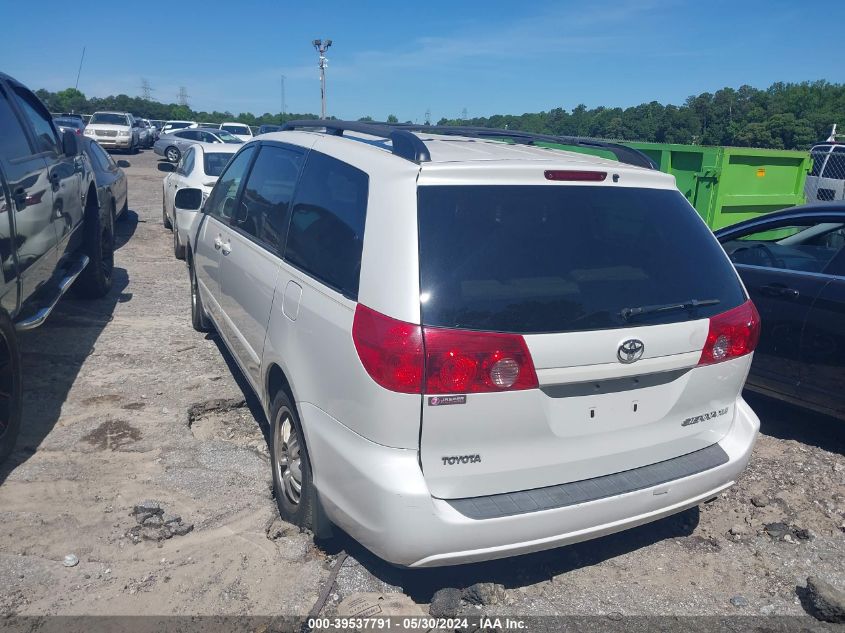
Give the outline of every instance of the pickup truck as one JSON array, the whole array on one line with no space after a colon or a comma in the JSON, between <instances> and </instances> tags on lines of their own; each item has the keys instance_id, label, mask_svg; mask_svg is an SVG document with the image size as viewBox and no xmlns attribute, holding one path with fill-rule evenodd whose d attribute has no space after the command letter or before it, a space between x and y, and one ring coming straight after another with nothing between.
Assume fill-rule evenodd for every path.
<instances>
[{"instance_id":1,"label":"pickup truck","mask_svg":"<svg viewBox=\"0 0 845 633\"><path fill-rule=\"evenodd\" d=\"M111 288L114 246L114 218L109 206L100 204L91 166L76 135L69 130L59 134L46 107L28 88L0 72L0 265L2 272L0 279L0 463L11 453L21 425L22 376L17 331L35 328L44 322L65 292L73 286L79 296L89 298L103 297Z\"/></svg>"}]
</instances>

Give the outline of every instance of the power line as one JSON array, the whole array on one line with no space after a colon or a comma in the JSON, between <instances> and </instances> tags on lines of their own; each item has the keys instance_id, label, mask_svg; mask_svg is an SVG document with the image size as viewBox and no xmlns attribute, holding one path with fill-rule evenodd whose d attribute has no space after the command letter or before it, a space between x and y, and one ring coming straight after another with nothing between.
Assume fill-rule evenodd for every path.
<instances>
[{"instance_id":1,"label":"power line","mask_svg":"<svg viewBox=\"0 0 845 633\"><path fill-rule=\"evenodd\" d=\"M188 103L189 96L186 87L181 86L178 93L177 98L178 105L182 106L189 107L189 101Z\"/></svg>"},{"instance_id":2,"label":"power line","mask_svg":"<svg viewBox=\"0 0 845 633\"><path fill-rule=\"evenodd\" d=\"M152 101L152 96L151 94L155 89L151 87L150 83L147 79L143 78L141 80L141 98L146 101Z\"/></svg>"}]
</instances>

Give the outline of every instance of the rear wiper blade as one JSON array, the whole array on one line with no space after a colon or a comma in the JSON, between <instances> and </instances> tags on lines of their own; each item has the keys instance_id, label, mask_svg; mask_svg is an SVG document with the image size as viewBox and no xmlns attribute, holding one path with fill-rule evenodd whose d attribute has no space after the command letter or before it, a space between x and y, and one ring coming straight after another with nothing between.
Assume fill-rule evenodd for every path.
<instances>
[{"instance_id":1,"label":"rear wiper blade","mask_svg":"<svg viewBox=\"0 0 845 633\"><path fill-rule=\"evenodd\" d=\"M692 299L685 302L670 304L643 306L631 308L624 308L620 311L620 315L627 320L636 316L682 310L692 310L701 307L716 305L720 303L720 299Z\"/></svg>"}]
</instances>

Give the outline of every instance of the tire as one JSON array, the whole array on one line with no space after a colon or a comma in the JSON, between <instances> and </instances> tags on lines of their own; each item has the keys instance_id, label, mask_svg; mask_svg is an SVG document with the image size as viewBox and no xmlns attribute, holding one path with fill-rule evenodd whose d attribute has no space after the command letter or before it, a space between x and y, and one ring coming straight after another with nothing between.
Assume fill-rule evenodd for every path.
<instances>
[{"instance_id":1,"label":"tire","mask_svg":"<svg viewBox=\"0 0 845 633\"><path fill-rule=\"evenodd\" d=\"M163 192L162 201L162 222L165 229L173 230L172 224L166 212L165 201L165 196Z\"/></svg>"},{"instance_id":2,"label":"tire","mask_svg":"<svg viewBox=\"0 0 845 633\"><path fill-rule=\"evenodd\" d=\"M102 218L100 209L88 207L86 211L83 230L83 253L89 257L89 263L79 276L75 284L75 289L79 295L85 298L92 299L103 297L111 290L115 243L114 232L114 212L109 208ZM89 195L89 200L96 197Z\"/></svg>"},{"instance_id":3,"label":"tire","mask_svg":"<svg viewBox=\"0 0 845 633\"><path fill-rule=\"evenodd\" d=\"M270 408L271 422L271 441L270 452L275 498L280 515L283 520L309 530L313 528L315 512L317 505L316 490L313 485L311 465L298 415L289 397L284 391L280 390L273 398Z\"/></svg>"},{"instance_id":4,"label":"tire","mask_svg":"<svg viewBox=\"0 0 845 633\"><path fill-rule=\"evenodd\" d=\"M185 260L186 254L186 247L181 244L177 227L174 226L173 229L174 255L176 259L181 260Z\"/></svg>"},{"instance_id":5,"label":"tire","mask_svg":"<svg viewBox=\"0 0 845 633\"><path fill-rule=\"evenodd\" d=\"M169 162L174 163L178 163L181 157L181 152L177 147L173 146L168 146L165 151L165 156Z\"/></svg>"},{"instance_id":6,"label":"tire","mask_svg":"<svg viewBox=\"0 0 845 633\"><path fill-rule=\"evenodd\" d=\"M198 287L198 283L196 277L192 259L189 256L188 263L190 281L191 301L191 319L193 328L199 332L208 332L212 328L208 318L205 313Z\"/></svg>"},{"instance_id":7,"label":"tire","mask_svg":"<svg viewBox=\"0 0 845 633\"><path fill-rule=\"evenodd\" d=\"M134 155L138 154L139 152L139 148L138 143L133 142L130 148L130 153Z\"/></svg>"},{"instance_id":8,"label":"tire","mask_svg":"<svg viewBox=\"0 0 845 633\"><path fill-rule=\"evenodd\" d=\"M8 315L5 311L0 311L0 464L4 461L13 450L21 425L22 394L21 361L15 328Z\"/></svg>"}]
</instances>

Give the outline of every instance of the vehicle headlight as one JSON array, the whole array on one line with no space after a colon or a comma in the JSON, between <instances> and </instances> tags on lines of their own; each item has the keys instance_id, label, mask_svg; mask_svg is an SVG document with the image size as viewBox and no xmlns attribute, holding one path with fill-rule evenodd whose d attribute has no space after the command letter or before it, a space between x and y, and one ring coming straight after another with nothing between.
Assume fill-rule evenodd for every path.
<instances>
[{"instance_id":1,"label":"vehicle headlight","mask_svg":"<svg viewBox=\"0 0 845 633\"><path fill-rule=\"evenodd\" d=\"M130 135L130 132L127 130L119 130L118 132L118 136L126 137Z\"/></svg>"}]
</instances>

